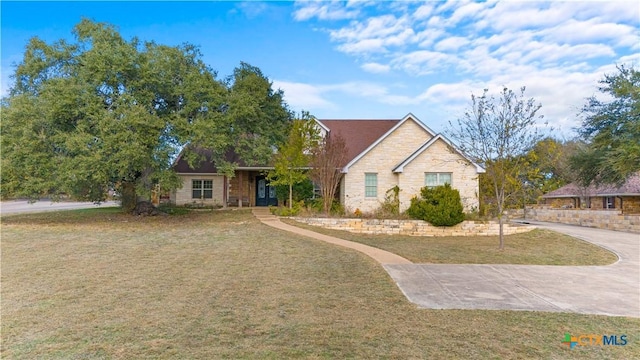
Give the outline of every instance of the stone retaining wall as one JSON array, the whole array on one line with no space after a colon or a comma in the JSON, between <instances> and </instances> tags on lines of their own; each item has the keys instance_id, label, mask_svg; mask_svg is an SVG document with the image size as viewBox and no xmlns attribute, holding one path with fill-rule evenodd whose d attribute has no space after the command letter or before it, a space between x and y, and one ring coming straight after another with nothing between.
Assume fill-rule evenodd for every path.
<instances>
[{"instance_id":1,"label":"stone retaining wall","mask_svg":"<svg viewBox=\"0 0 640 360\"><path fill-rule=\"evenodd\" d=\"M619 210L596 210L574 209L554 209L533 207L535 208L527 208L526 215L526 219L575 225L612 230L640 233L640 215L636 214L621 214ZM523 213L522 209L509 211L509 216L522 218Z\"/></svg>"},{"instance_id":2,"label":"stone retaining wall","mask_svg":"<svg viewBox=\"0 0 640 360\"><path fill-rule=\"evenodd\" d=\"M350 231L354 233L373 234L399 235L422 236L490 236L499 234L499 224L493 221L489 222L484 222L466 221L451 227L441 227L433 226L426 222L419 220L393 220L345 218L293 218L297 221L315 226L319 226L330 229ZM504 235L527 232L534 229L534 226L518 225L504 223Z\"/></svg>"}]
</instances>

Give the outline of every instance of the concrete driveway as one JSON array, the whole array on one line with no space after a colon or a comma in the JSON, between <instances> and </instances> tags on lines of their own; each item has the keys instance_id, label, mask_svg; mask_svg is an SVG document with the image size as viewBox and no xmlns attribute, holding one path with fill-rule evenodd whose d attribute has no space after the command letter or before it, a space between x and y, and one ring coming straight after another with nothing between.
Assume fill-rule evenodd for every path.
<instances>
[{"instance_id":1,"label":"concrete driveway","mask_svg":"<svg viewBox=\"0 0 640 360\"><path fill-rule=\"evenodd\" d=\"M556 266L413 264L382 264L408 299L420 307L434 309L477 309L569 312L634 317L640 318L640 234L636 234L551 223L530 222L536 226L567 234L603 247L617 254L619 259L615 264L604 266Z\"/></svg>"},{"instance_id":2,"label":"concrete driveway","mask_svg":"<svg viewBox=\"0 0 640 360\"><path fill-rule=\"evenodd\" d=\"M107 207L120 206L119 202L111 201L104 202L98 205L91 202L53 202L49 200L43 200L31 203L25 200L17 200L13 201L6 201L0 202L0 215L6 215L24 213L40 212L65 210L82 209L100 207Z\"/></svg>"}]
</instances>

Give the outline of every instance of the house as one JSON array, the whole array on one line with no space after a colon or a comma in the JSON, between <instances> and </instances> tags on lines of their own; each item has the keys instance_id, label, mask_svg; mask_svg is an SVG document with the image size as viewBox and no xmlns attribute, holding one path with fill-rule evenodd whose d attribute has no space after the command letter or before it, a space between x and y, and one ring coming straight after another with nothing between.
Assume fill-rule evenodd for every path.
<instances>
[{"instance_id":1,"label":"house","mask_svg":"<svg viewBox=\"0 0 640 360\"><path fill-rule=\"evenodd\" d=\"M552 208L573 209L612 210L618 210L625 214L640 214L640 172L638 172L628 178L622 186L608 185L591 185L587 187L580 186L576 183L571 183L556 190L543 195L544 203Z\"/></svg>"},{"instance_id":2,"label":"house","mask_svg":"<svg viewBox=\"0 0 640 360\"><path fill-rule=\"evenodd\" d=\"M397 185L400 189L400 210L404 211L409 207L411 198L419 193L423 186L435 186L447 183L459 191L466 212L478 208L479 176L485 170L470 159L444 136L434 132L411 113L401 119L389 120L316 120L321 136L328 133L341 134L347 145L347 159L342 169L343 174L338 192L339 201L349 211L359 210L365 212L374 211L384 201L387 191ZM178 205L196 202L236 206L263 206L276 204L275 191L269 186L264 174L273 167L266 166L246 166L240 161L233 178L218 174L214 164L204 161L193 169L180 157L174 166L176 171L183 179L184 187L172 193L172 201Z\"/></svg>"},{"instance_id":3,"label":"house","mask_svg":"<svg viewBox=\"0 0 640 360\"><path fill-rule=\"evenodd\" d=\"M183 184L182 188L171 191L170 202L177 205L199 205L224 207L229 206L261 206L278 205L274 187L270 186L265 174L274 167L267 165L248 165L233 152L229 151L225 155L225 161L237 164L233 177L229 177L219 171L211 160L211 151L199 149L196 151L205 158L192 168L181 153L174 163L173 167Z\"/></svg>"}]
</instances>

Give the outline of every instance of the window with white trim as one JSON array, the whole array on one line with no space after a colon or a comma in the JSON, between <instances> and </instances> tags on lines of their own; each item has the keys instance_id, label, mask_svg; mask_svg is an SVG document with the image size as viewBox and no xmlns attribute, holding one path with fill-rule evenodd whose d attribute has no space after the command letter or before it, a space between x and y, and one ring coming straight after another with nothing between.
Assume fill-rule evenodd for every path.
<instances>
[{"instance_id":1,"label":"window with white trim","mask_svg":"<svg viewBox=\"0 0 640 360\"><path fill-rule=\"evenodd\" d=\"M445 184L452 184L452 173L425 173L425 187L432 188L437 186L441 186Z\"/></svg>"},{"instance_id":2,"label":"window with white trim","mask_svg":"<svg viewBox=\"0 0 640 360\"><path fill-rule=\"evenodd\" d=\"M192 180L192 199L212 199L213 191L213 180Z\"/></svg>"},{"instance_id":3,"label":"window with white trim","mask_svg":"<svg viewBox=\"0 0 640 360\"><path fill-rule=\"evenodd\" d=\"M615 197L604 197L603 200L603 208L606 209L615 209Z\"/></svg>"},{"instance_id":4,"label":"window with white trim","mask_svg":"<svg viewBox=\"0 0 640 360\"><path fill-rule=\"evenodd\" d=\"M365 173L365 197L377 197L377 173Z\"/></svg>"}]
</instances>

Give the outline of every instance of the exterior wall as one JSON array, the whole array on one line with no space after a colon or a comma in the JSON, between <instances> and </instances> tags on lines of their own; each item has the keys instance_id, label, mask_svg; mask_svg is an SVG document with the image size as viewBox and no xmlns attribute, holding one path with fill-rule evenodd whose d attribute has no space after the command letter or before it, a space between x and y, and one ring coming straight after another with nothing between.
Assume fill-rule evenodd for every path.
<instances>
[{"instance_id":1,"label":"exterior wall","mask_svg":"<svg viewBox=\"0 0 640 360\"><path fill-rule=\"evenodd\" d=\"M398 235L421 236L429 237L436 236L494 236L499 234L499 224L496 222L489 222L485 223L470 221L466 221L451 227L439 227L433 226L424 221L418 220L389 220L367 219L342 219L320 218L295 218L295 220L311 225L332 229L349 231L354 233L375 234ZM508 224L504 224L504 235L527 232L533 230L535 226L529 226Z\"/></svg>"},{"instance_id":2,"label":"exterior wall","mask_svg":"<svg viewBox=\"0 0 640 360\"><path fill-rule=\"evenodd\" d=\"M465 213L478 208L479 204L478 193L479 195L479 184L477 171L475 166L455 152L449 149L448 145L443 140L438 140L415 159L404 167L403 173L399 174L400 200L400 210L403 211L409 207L411 198L420 194L420 189L425 186L425 172L444 173L452 173L452 188L457 189L460 193Z\"/></svg>"},{"instance_id":3,"label":"exterior wall","mask_svg":"<svg viewBox=\"0 0 640 360\"><path fill-rule=\"evenodd\" d=\"M640 196L635 196L637 197L623 197L622 205L622 209L624 214L640 214Z\"/></svg>"},{"instance_id":4,"label":"exterior wall","mask_svg":"<svg viewBox=\"0 0 640 360\"><path fill-rule=\"evenodd\" d=\"M620 209L602 210L560 209L534 207L532 208L527 208L526 219L531 220L551 222L605 229L640 233L640 214L621 214ZM509 211L510 216L522 216L522 209L515 211Z\"/></svg>"},{"instance_id":5,"label":"exterior wall","mask_svg":"<svg viewBox=\"0 0 640 360\"><path fill-rule=\"evenodd\" d=\"M183 185L183 187L174 191L171 195L171 202L177 205L197 204L211 206L224 206L224 175L212 174L201 175L195 174L189 174L187 175L180 175ZM212 199L192 199L192 180L213 180L213 195Z\"/></svg>"},{"instance_id":6,"label":"exterior wall","mask_svg":"<svg viewBox=\"0 0 640 360\"><path fill-rule=\"evenodd\" d=\"M553 208L573 208L575 202L574 198L554 198L550 199L547 199L546 202L548 204Z\"/></svg>"},{"instance_id":7,"label":"exterior wall","mask_svg":"<svg viewBox=\"0 0 640 360\"><path fill-rule=\"evenodd\" d=\"M233 178L229 179L229 185L228 206L239 206L238 200L242 199L242 206L255 206L256 202L256 176L260 175L259 171L236 170Z\"/></svg>"},{"instance_id":8,"label":"exterior wall","mask_svg":"<svg viewBox=\"0 0 640 360\"><path fill-rule=\"evenodd\" d=\"M364 212L370 212L378 208L384 200L386 191L398 184L398 175L393 173L392 169L410 155L431 137L425 130L412 120L407 120L384 140L358 161L350 167L348 173L344 174L344 206L347 211L352 212L358 209ZM365 173L377 173L377 198L365 198Z\"/></svg>"}]
</instances>

